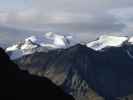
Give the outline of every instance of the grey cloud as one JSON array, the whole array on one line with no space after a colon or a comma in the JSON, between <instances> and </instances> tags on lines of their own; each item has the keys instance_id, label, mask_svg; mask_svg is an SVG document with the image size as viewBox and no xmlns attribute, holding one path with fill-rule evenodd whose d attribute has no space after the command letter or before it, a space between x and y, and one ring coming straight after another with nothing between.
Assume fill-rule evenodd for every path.
<instances>
[{"instance_id":1,"label":"grey cloud","mask_svg":"<svg viewBox=\"0 0 133 100\"><path fill-rule=\"evenodd\" d=\"M40 11L48 12L46 11L51 11L55 12L54 11L56 12L58 9L58 11L73 12L78 12L79 10L79 13L83 13L80 11L86 12L90 11L94 11L98 12L99 10L103 10L105 11L109 9L119 8L123 8L131 6L133 6L133 1L131 0L53 0L55 1L51 0L32 0L33 2L33 6L38 8L39 9L44 8Z\"/></svg>"},{"instance_id":2,"label":"grey cloud","mask_svg":"<svg viewBox=\"0 0 133 100\"><path fill-rule=\"evenodd\" d=\"M133 15L127 13L132 9L128 8L133 6L133 1L131 0L32 0L32 7L28 9L21 10L15 11L0 12L0 24L3 25L7 26L11 28L14 28L38 32L43 32L50 31L66 33L68 32L77 33L78 37L83 40L88 38L89 39L97 36L103 34L114 33L118 32L119 33L126 32L124 33L130 34L127 32L133 32L133 30L130 29L133 27L128 27L133 24L132 19ZM113 12L109 12L113 10ZM124 10L124 14L122 13ZM20 34L18 37L21 36Z\"/></svg>"},{"instance_id":3,"label":"grey cloud","mask_svg":"<svg viewBox=\"0 0 133 100\"><path fill-rule=\"evenodd\" d=\"M111 14L115 16L117 20L118 20L122 23L124 23L126 27L123 29L123 33L124 32L131 36L132 34L133 36L133 15L132 10L133 12L133 7L129 7L127 8L115 9L109 12L111 13Z\"/></svg>"},{"instance_id":4,"label":"grey cloud","mask_svg":"<svg viewBox=\"0 0 133 100\"><path fill-rule=\"evenodd\" d=\"M99 22L101 23L90 23L92 24L88 23L72 23L58 24L52 24L44 25L45 28L47 25L47 29L46 27L44 30L46 29L46 31L49 26L50 27L52 28L48 29L48 31L53 30L51 31L64 32L69 32L67 33L71 32L76 33L81 33L83 34L88 32L97 33L106 33L110 32L108 33L113 32L121 32L122 30L125 26L124 24L118 23L120 24L110 23L105 23Z\"/></svg>"},{"instance_id":5,"label":"grey cloud","mask_svg":"<svg viewBox=\"0 0 133 100\"><path fill-rule=\"evenodd\" d=\"M38 24L33 27L35 29L37 28L46 30L51 31L49 30L53 31L66 32L83 33L91 32L94 33L100 33L117 32L121 32L126 26L113 16L107 13L101 13L103 14L99 14L91 15L91 17L87 16L83 16L75 17L67 18L69 19L65 21L67 22L60 21L56 21L52 23L52 22L47 24L43 23L45 24Z\"/></svg>"}]
</instances>

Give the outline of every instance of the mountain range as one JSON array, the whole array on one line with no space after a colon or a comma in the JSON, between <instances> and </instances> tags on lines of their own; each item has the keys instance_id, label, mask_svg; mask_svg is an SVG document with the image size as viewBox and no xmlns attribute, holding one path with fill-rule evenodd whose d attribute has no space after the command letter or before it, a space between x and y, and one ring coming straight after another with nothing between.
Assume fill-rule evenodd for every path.
<instances>
[{"instance_id":1,"label":"mountain range","mask_svg":"<svg viewBox=\"0 0 133 100\"><path fill-rule=\"evenodd\" d=\"M43 77L47 77L48 79L52 80L52 82L64 89L64 91L72 95L73 95L76 100L116 100L114 99L121 100L131 100L133 99L132 95L133 91L133 56L133 41L132 37L124 37L112 36L102 35L104 36L100 36L97 40L87 43L81 44L71 45L72 37L69 41L68 46L64 45L65 46L60 46L57 48L52 48L44 47L46 48L38 52L38 49L31 53L24 54L12 60L18 65L21 70L25 70L29 72L31 74ZM12 59L12 54L17 51L16 50L16 49L11 50L11 47L10 47L6 49L7 52L10 56ZM68 42L64 42L64 44L68 43ZM31 41L35 43L37 42ZM53 41L51 44L53 45ZM40 46L41 48L44 46ZM20 50L22 51L22 47ZM42 42L45 43L46 45L46 42ZM31 47L33 46L28 46Z\"/></svg>"}]
</instances>

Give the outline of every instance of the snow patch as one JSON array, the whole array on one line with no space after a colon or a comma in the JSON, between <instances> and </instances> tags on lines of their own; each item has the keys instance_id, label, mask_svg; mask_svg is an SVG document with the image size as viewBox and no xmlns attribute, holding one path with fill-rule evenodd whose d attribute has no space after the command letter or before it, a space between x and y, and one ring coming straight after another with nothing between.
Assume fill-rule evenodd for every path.
<instances>
[{"instance_id":1,"label":"snow patch","mask_svg":"<svg viewBox=\"0 0 133 100\"><path fill-rule=\"evenodd\" d=\"M10 47L9 46L6 50L6 52L13 51L17 50L18 49L18 45L17 44Z\"/></svg>"}]
</instances>

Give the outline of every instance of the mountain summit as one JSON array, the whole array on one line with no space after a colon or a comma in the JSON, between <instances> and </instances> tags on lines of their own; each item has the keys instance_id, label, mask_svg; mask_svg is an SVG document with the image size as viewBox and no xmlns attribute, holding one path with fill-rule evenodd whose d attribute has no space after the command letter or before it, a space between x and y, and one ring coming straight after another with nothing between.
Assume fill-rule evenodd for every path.
<instances>
[{"instance_id":1,"label":"mountain summit","mask_svg":"<svg viewBox=\"0 0 133 100\"><path fill-rule=\"evenodd\" d=\"M114 47L118 47L122 46L125 42L129 44L133 44L133 37L128 37L124 36L126 37L122 36L124 37L120 36L115 36L104 35L100 36L97 40L87 43L86 46L93 49L97 51L100 50L105 49L103 48Z\"/></svg>"},{"instance_id":2,"label":"mountain summit","mask_svg":"<svg viewBox=\"0 0 133 100\"><path fill-rule=\"evenodd\" d=\"M28 54L31 54L35 52L39 52L43 51L47 52L48 50L52 50L62 48L67 48L71 46L72 45L70 40L72 39L72 36L65 36L57 34L52 32L47 32L49 33L45 33L44 35L39 35L33 36L26 38L23 42L19 42L19 43L7 48L6 51L6 52L10 53L10 58L13 60Z\"/></svg>"}]
</instances>

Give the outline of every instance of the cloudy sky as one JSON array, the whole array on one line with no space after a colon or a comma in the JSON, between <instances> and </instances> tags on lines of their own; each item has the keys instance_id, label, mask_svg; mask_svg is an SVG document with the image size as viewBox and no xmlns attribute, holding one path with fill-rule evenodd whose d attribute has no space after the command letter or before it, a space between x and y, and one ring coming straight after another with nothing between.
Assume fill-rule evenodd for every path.
<instances>
[{"instance_id":1,"label":"cloudy sky","mask_svg":"<svg viewBox=\"0 0 133 100\"><path fill-rule=\"evenodd\" d=\"M102 34L123 35L129 35L129 36L133 35L133 0L0 0L0 42L9 40L9 41L22 38L24 36L26 36L33 32L37 34L50 31L62 33L64 34L68 33L72 33L77 36L80 40L84 41L85 40L91 40Z\"/></svg>"}]
</instances>

